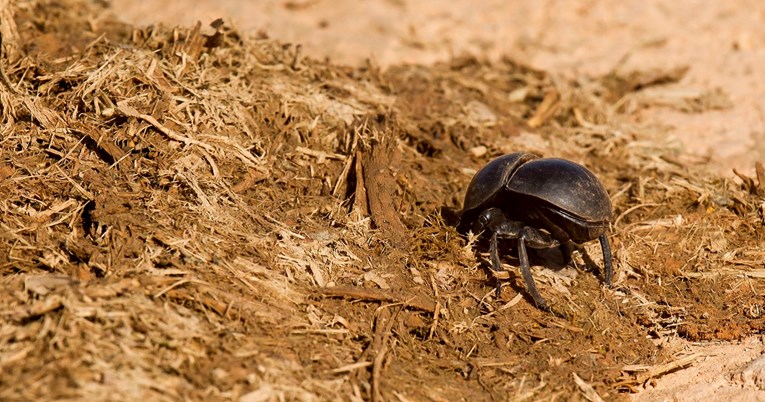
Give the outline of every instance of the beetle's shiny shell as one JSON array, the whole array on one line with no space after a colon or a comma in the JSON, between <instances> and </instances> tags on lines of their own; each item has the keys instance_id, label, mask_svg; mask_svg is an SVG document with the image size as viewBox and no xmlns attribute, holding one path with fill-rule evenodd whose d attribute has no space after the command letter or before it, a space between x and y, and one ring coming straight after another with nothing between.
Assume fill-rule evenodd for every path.
<instances>
[{"instance_id":1,"label":"beetle's shiny shell","mask_svg":"<svg viewBox=\"0 0 765 402\"><path fill-rule=\"evenodd\" d=\"M595 175L583 166L567 160L555 158L545 158L533 160L518 167L509 182L506 182L506 189L511 192L538 198L559 208L563 211L588 222L606 222L611 219L612 213L610 199L604 187Z\"/></svg>"},{"instance_id":2,"label":"beetle's shiny shell","mask_svg":"<svg viewBox=\"0 0 765 402\"><path fill-rule=\"evenodd\" d=\"M463 203L462 216L472 211L484 209L486 205L490 203L497 194L508 182L511 175L520 166L525 163L538 157L534 154L520 152L503 155L491 161L482 168L475 174L470 183Z\"/></svg>"},{"instance_id":3,"label":"beetle's shiny shell","mask_svg":"<svg viewBox=\"0 0 765 402\"><path fill-rule=\"evenodd\" d=\"M611 220L612 210L609 197L605 189L595 175L581 165L567 160L555 158L539 158L534 154L520 152L503 155L491 161L476 173L468 188L461 214L462 220L461 225L467 224L481 211L491 206L499 207L503 209L512 208L512 205L492 205L493 200L504 191L512 199L512 194L518 194L524 197L531 197L558 208L565 213L586 222L595 223L604 223Z\"/></svg>"}]
</instances>

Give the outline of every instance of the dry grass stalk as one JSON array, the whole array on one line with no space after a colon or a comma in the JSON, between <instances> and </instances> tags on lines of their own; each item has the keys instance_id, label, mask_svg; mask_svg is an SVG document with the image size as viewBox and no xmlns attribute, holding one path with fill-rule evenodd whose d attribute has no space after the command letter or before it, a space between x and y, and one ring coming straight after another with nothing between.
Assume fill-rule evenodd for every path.
<instances>
[{"instance_id":1,"label":"dry grass stalk","mask_svg":"<svg viewBox=\"0 0 765 402\"><path fill-rule=\"evenodd\" d=\"M575 382L586 399L592 402L603 402L603 400L598 394L593 387L582 379L574 372L572 375Z\"/></svg>"},{"instance_id":2,"label":"dry grass stalk","mask_svg":"<svg viewBox=\"0 0 765 402\"><path fill-rule=\"evenodd\" d=\"M684 368L692 364L701 357L705 357L703 353L694 353L664 364L651 366L641 365L628 365L623 367L622 370L629 373L638 372L634 380L634 384L642 384L651 379L656 378L673 371Z\"/></svg>"}]
</instances>

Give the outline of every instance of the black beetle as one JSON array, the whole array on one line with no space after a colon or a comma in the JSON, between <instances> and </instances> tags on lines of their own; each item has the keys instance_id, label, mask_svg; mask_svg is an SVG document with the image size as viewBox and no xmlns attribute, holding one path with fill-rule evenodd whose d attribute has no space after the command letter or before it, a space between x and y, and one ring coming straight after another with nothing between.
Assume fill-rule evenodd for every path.
<instances>
[{"instance_id":1,"label":"black beetle","mask_svg":"<svg viewBox=\"0 0 765 402\"><path fill-rule=\"evenodd\" d=\"M534 154L519 152L504 155L494 159L476 173L468 187L458 227L459 231L490 234L490 254L492 270L497 272L501 269L497 246L498 239L517 239L520 268L525 284L537 307L548 312L549 308L539 293L530 272L526 246L533 248L560 247L566 261L570 262L570 252L573 244L579 244L599 238L603 254L605 283L610 286L612 274L612 260L610 248L606 234L612 215L610 199L605 189L596 176L584 167L571 161L555 158L540 158Z\"/></svg>"}]
</instances>

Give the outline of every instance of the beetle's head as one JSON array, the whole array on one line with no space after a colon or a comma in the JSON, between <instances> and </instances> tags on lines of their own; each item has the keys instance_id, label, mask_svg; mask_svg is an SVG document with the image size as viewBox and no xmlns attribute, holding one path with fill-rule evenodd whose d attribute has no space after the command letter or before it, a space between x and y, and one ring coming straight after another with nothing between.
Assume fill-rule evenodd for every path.
<instances>
[{"instance_id":1,"label":"beetle's head","mask_svg":"<svg viewBox=\"0 0 765 402\"><path fill-rule=\"evenodd\" d=\"M477 217L473 225L473 233L480 233L486 230L490 230L506 219L504 213L498 208L488 208L480 213Z\"/></svg>"}]
</instances>

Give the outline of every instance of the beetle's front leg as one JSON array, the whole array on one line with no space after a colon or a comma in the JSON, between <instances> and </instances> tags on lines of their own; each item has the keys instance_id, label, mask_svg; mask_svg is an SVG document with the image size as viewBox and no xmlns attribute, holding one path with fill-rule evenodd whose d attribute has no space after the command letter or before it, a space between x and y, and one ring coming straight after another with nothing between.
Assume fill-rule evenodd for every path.
<instances>
[{"instance_id":1,"label":"beetle's front leg","mask_svg":"<svg viewBox=\"0 0 765 402\"><path fill-rule=\"evenodd\" d=\"M522 237L527 245L532 248L542 249L543 248L548 248L557 247L561 244L557 240L553 238L551 234L529 227L524 227L522 231Z\"/></svg>"},{"instance_id":2,"label":"beetle's front leg","mask_svg":"<svg viewBox=\"0 0 765 402\"><path fill-rule=\"evenodd\" d=\"M515 221L505 220L492 227L492 230L500 237L504 239L517 239L523 236L527 247L539 249L556 247L559 246L559 242L553 238L551 234L526 226L523 223Z\"/></svg>"},{"instance_id":3,"label":"beetle's front leg","mask_svg":"<svg viewBox=\"0 0 765 402\"><path fill-rule=\"evenodd\" d=\"M498 253L498 237L496 232L492 232L490 243L490 256L492 267L492 272L496 273L500 272L501 265ZM501 293L501 282L498 276L494 275L496 282L495 287L496 285L495 291L496 297L499 298Z\"/></svg>"},{"instance_id":4,"label":"beetle's front leg","mask_svg":"<svg viewBox=\"0 0 765 402\"><path fill-rule=\"evenodd\" d=\"M536 286L530 270L529 262L525 242L525 236L522 234L518 240L518 249L521 273L527 288L532 297L537 308L544 311L550 311L550 309L540 294Z\"/></svg>"}]
</instances>

